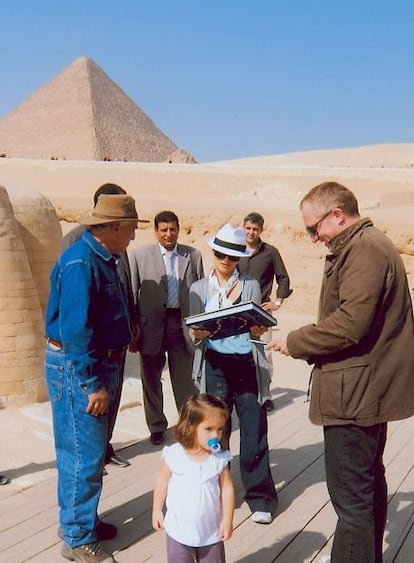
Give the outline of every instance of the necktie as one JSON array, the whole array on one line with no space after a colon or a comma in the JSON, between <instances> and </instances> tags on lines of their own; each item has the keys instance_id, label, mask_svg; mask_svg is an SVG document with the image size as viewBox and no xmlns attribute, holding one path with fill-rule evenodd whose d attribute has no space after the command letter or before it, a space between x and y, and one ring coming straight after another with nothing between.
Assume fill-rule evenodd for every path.
<instances>
[{"instance_id":1,"label":"necktie","mask_svg":"<svg viewBox=\"0 0 414 563\"><path fill-rule=\"evenodd\" d=\"M167 279L168 296L167 299L167 308L178 308L179 306L178 281L176 277L175 268L175 260L176 256L173 252L170 256L166 255L165 260Z\"/></svg>"}]
</instances>

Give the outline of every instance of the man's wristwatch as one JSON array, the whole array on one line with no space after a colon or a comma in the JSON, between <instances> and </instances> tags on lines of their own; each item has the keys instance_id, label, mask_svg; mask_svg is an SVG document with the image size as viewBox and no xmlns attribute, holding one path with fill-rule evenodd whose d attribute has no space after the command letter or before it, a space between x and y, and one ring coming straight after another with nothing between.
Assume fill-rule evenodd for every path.
<instances>
[{"instance_id":1,"label":"man's wristwatch","mask_svg":"<svg viewBox=\"0 0 414 563\"><path fill-rule=\"evenodd\" d=\"M275 305L279 307L282 305L282 300L280 299L276 299L275 301Z\"/></svg>"}]
</instances>

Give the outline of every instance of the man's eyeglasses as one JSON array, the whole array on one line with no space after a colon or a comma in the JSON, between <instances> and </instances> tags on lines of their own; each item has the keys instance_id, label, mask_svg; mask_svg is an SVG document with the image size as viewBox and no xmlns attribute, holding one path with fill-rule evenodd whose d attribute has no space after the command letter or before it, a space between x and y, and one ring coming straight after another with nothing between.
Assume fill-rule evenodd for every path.
<instances>
[{"instance_id":1,"label":"man's eyeglasses","mask_svg":"<svg viewBox=\"0 0 414 563\"><path fill-rule=\"evenodd\" d=\"M333 210L330 210L321 217L315 224L310 226L306 226L305 229L307 233L310 237L314 237L318 235L319 231L319 229L323 221L331 214Z\"/></svg>"},{"instance_id":2,"label":"man's eyeglasses","mask_svg":"<svg viewBox=\"0 0 414 563\"><path fill-rule=\"evenodd\" d=\"M217 259L222 260L223 260L227 257L231 262L237 262L239 261L239 257L232 256L216 251L214 251L214 255Z\"/></svg>"}]
</instances>

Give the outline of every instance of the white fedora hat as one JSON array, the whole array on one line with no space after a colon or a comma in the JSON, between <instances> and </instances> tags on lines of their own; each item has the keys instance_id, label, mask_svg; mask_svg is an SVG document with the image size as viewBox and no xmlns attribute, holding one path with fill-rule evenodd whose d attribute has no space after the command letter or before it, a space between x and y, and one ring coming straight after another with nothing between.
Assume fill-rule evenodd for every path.
<instances>
[{"instance_id":1,"label":"white fedora hat","mask_svg":"<svg viewBox=\"0 0 414 563\"><path fill-rule=\"evenodd\" d=\"M250 256L250 252L246 248L246 239L244 229L239 227L236 228L229 224L225 224L217 233L215 237L208 239L208 243L211 248L216 251L229 256L240 257Z\"/></svg>"}]
</instances>

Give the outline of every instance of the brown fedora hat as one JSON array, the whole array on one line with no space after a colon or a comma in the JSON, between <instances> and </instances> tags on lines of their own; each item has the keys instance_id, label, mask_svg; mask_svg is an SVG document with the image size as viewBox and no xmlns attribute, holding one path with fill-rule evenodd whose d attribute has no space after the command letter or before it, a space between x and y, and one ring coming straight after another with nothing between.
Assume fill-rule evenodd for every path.
<instances>
[{"instance_id":1,"label":"brown fedora hat","mask_svg":"<svg viewBox=\"0 0 414 563\"><path fill-rule=\"evenodd\" d=\"M96 205L89 215L81 219L80 223L84 225L89 226L118 222L134 221L143 222L149 222L139 220L135 205L135 200L130 195L116 194L102 194L98 199Z\"/></svg>"}]
</instances>

